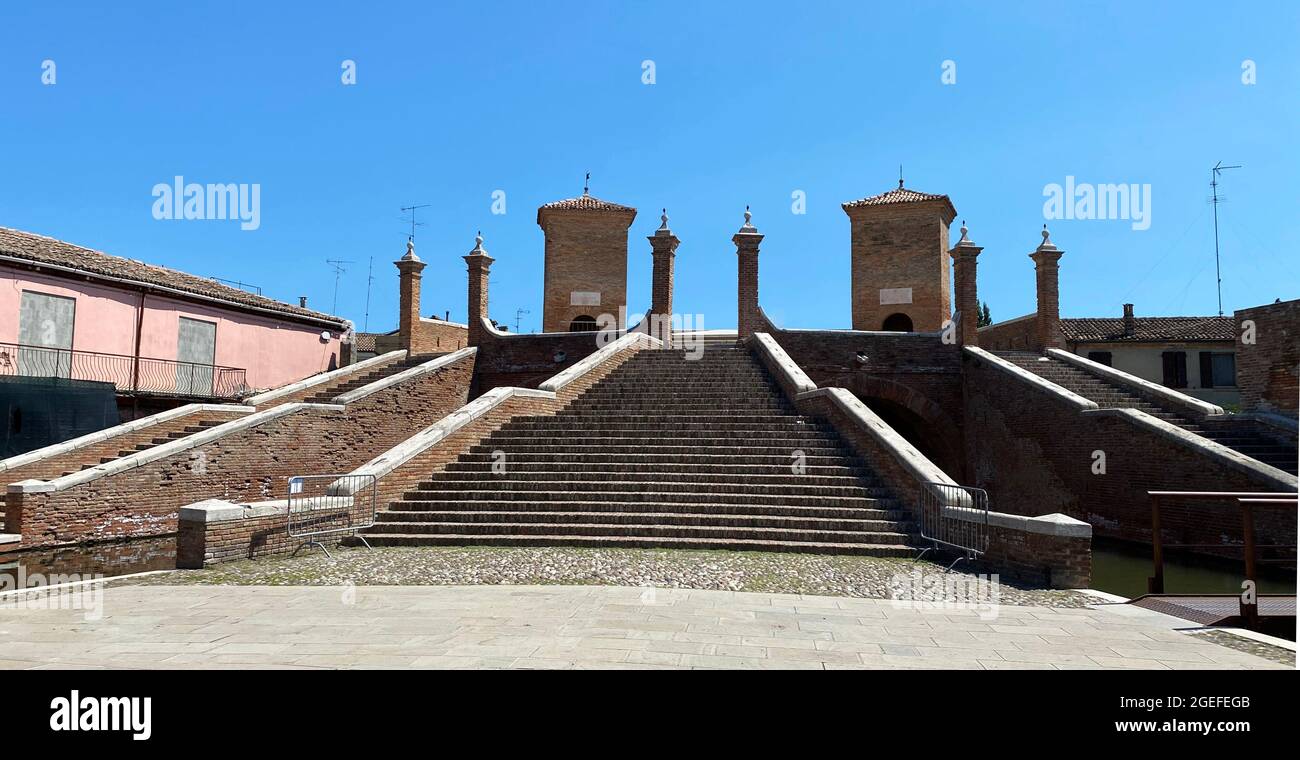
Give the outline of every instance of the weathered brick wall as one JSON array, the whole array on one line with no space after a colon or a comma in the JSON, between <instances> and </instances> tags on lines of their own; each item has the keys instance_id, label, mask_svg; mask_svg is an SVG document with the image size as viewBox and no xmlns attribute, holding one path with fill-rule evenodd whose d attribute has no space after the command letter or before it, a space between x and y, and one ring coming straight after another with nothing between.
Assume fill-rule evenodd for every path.
<instances>
[{"instance_id":1,"label":"weathered brick wall","mask_svg":"<svg viewBox=\"0 0 1300 760\"><path fill-rule=\"evenodd\" d=\"M1058 536L1019 530L990 524L988 549L981 565L1001 575L1052 588L1088 588L1091 581L1091 537Z\"/></svg>"},{"instance_id":2,"label":"weathered brick wall","mask_svg":"<svg viewBox=\"0 0 1300 760\"><path fill-rule=\"evenodd\" d=\"M1297 414L1297 403L1300 398L1300 383L1297 376L1300 371L1300 299L1236 311L1233 316L1238 329L1236 347L1237 384L1241 391L1242 409L1249 411L1265 411L1284 414L1294 418ZM1240 326L1247 320L1253 321L1255 342L1251 344L1244 343L1244 329Z\"/></svg>"},{"instance_id":3,"label":"weathered brick wall","mask_svg":"<svg viewBox=\"0 0 1300 760\"><path fill-rule=\"evenodd\" d=\"M381 510L449 463L514 417L553 414L578 397L640 350L648 350L636 345L610 357L558 391L555 399L518 396L509 399L377 480L377 507ZM178 566L197 567L217 562L265 556L293 551L302 541L289 538L285 529L285 517L281 515L205 523L182 521L178 530ZM377 450L370 458L383 452Z\"/></svg>"},{"instance_id":4,"label":"weathered brick wall","mask_svg":"<svg viewBox=\"0 0 1300 760\"><path fill-rule=\"evenodd\" d=\"M1036 314L1032 314L980 328L977 332L979 347L991 351L1016 350L1033 350L1036 330Z\"/></svg>"},{"instance_id":5,"label":"weathered brick wall","mask_svg":"<svg viewBox=\"0 0 1300 760\"><path fill-rule=\"evenodd\" d=\"M877 334L843 331L789 331L769 328L773 338L819 387L840 387L851 391L880 415L892 415L886 419L956 481L965 482L962 423L963 415L961 346L943 343L936 334ZM859 351L866 356L866 363L858 362ZM902 428L908 419L913 423L907 430Z\"/></svg>"},{"instance_id":6,"label":"weathered brick wall","mask_svg":"<svg viewBox=\"0 0 1300 760\"><path fill-rule=\"evenodd\" d=\"M991 510L1033 516L1057 511L1092 524L1097 535L1150 542L1151 510L1147 490L1227 491L1252 492L1277 490L1277 484L1229 466L1145 428L1132 424L1115 411L1083 412L1056 397L968 355L965 364L967 449L972 484L989 492ZM1241 520L1234 504L1218 502L1172 506L1164 519L1167 540L1188 543L1218 543L1222 537L1241 537ZM1260 517L1257 530L1272 543L1295 543L1296 525L1294 512ZM1105 474L1093 474L1094 452L1105 453Z\"/></svg>"},{"instance_id":7,"label":"weathered brick wall","mask_svg":"<svg viewBox=\"0 0 1300 760\"><path fill-rule=\"evenodd\" d=\"M434 319L423 318L414 323L410 350L414 354L445 353L465 348L468 344L468 331L466 326Z\"/></svg>"},{"instance_id":8,"label":"weathered brick wall","mask_svg":"<svg viewBox=\"0 0 1300 760\"><path fill-rule=\"evenodd\" d=\"M308 407L171 456L57 492L10 494L10 517L17 520L26 547L174 532L178 508L209 497L253 502L283 495L288 476L348 472L466 403L474 358L469 358L367 396L338 411Z\"/></svg>"},{"instance_id":9,"label":"weathered brick wall","mask_svg":"<svg viewBox=\"0 0 1300 760\"><path fill-rule=\"evenodd\" d=\"M852 325L855 330L880 330L886 317L894 313L905 313L912 319L914 330L935 332L951 315L948 253L950 212L947 200L847 208L851 224L851 275ZM880 304L880 289L912 288L912 304Z\"/></svg>"},{"instance_id":10,"label":"weathered brick wall","mask_svg":"<svg viewBox=\"0 0 1300 760\"><path fill-rule=\"evenodd\" d=\"M177 567L183 569L200 568L208 564L289 553L302 544L302 539L288 536L286 516L282 513L251 518L208 523L180 520L177 531Z\"/></svg>"},{"instance_id":11,"label":"weathered brick wall","mask_svg":"<svg viewBox=\"0 0 1300 760\"><path fill-rule=\"evenodd\" d=\"M478 347L478 357L472 395L476 397L496 387L507 386L533 388L599 349L596 332L568 333L503 336L486 335ZM557 362L554 357L561 352L565 358Z\"/></svg>"}]
</instances>

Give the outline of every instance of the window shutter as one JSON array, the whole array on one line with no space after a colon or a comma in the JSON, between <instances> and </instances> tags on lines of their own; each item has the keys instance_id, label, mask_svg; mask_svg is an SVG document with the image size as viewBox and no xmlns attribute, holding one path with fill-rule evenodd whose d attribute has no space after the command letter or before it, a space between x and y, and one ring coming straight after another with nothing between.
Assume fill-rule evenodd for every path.
<instances>
[{"instance_id":1,"label":"window shutter","mask_svg":"<svg viewBox=\"0 0 1300 760\"><path fill-rule=\"evenodd\" d=\"M1203 388L1214 388L1213 369L1213 356L1211 352L1205 351L1199 352L1200 378L1200 386Z\"/></svg>"}]
</instances>

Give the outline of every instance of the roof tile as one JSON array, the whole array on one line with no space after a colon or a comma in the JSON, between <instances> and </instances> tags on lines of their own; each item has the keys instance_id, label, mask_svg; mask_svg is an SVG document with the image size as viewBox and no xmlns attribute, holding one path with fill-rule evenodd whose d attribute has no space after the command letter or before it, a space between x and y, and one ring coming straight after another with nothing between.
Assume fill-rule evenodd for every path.
<instances>
[{"instance_id":1,"label":"roof tile","mask_svg":"<svg viewBox=\"0 0 1300 760\"><path fill-rule=\"evenodd\" d=\"M1225 316L1204 317L1138 317L1134 319L1134 335L1124 336L1124 318L1061 318L1062 333L1069 342L1201 342L1235 341L1236 335L1233 318Z\"/></svg>"}]
</instances>

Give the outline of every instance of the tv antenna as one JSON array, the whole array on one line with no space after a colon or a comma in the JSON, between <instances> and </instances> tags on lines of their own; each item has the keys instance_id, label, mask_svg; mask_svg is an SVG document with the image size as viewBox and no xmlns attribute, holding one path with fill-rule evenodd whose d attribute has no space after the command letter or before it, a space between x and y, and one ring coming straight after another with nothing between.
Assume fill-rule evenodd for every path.
<instances>
[{"instance_id":1,"label":"tv antenna","mask_svg":"<svg viewBox=\"0 0 1300 760\"><path fill-rule=\"evenodd\" d=\"M520 327L522 315L529 314L530 310L519 308L516 313L516 320L515 331L517 335L520 331Z\"/></svg>"},{"instance_id":2,"label":"tv antenna","mask_svg":"<svg viewBox=\"0 0 1300 760\"><path fill-rule=\"evenodd\" d=\"M1220 160L1212 169L1211 185L1212 189L1212 203L1214 218L1215 250L1216 266L1216 287L1218 298L1218 315L1223 316L1221 288L1220 251L1218 222L1217 215L1217 206L1223 200L1217 195L1218 177L1224 171L1230 169L1243 168L1239 165L1223 166Z\"/></svg>"},{"instance_id":3,"label":"tv antenna","mask_svg":"<svg viewBox=\"0 0 1300 760\"><path fill-rule=\"evenodd\" d=\"M368 319L370 303L371 291L373 280L373 255L369 260L367 284L366 303L363 328L363 332L368 332Z\"/></svg>"},{"instance_id":4,"label":"tv antenna","mask_svg":"<svg viewBox=\"0 0 1300 760\"><path fill-rule=\"evenodd\" d=\"M420 208L430 207L433 204L417 204L407 207L401 207L401 211L410 213L410 217L409 221L411 226L411 231L409 239L413 242L415 237L416 227L425 225L416 221L416 211Z\"/></svg>"},{"instance_id":5,"label":"tv antenna","mask_svg":"<svg viewBox=\"0 0 1300 760\"><path fill-rule=\"evenodd\" d=\"M326 259L326 263L334 269L335 277L334 298L331 313L333 314L337 312L337 299L340 276L347 271L344 265L354 263L352 260Z\"/></svg>"}]
</instances>

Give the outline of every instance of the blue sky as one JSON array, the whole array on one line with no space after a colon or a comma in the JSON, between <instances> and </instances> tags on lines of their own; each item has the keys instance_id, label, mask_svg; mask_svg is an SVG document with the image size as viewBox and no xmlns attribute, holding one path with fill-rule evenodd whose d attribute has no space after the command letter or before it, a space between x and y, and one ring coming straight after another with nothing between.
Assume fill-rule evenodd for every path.
<instances>
[{"instance_id":1,"label":"blue sky","mask_svg":"<svg viewBox=\"0 0 1300 760\"><path fill-rule=\"evenodd\" d=\"M491 315L511 325L522 307L524 332L540 326L543 240L534 215L539 204L579 194L585 171L592 171L592 194L641 209L630 231L629 288L632 312L648 307L651 256L646 241L666 205L677 235L676 306L716 328L735 324L735 252L730 240L748 203L765 239L760 267L761 301L783 326L849 327L849 226L838 204L895 187L900 163L910 188L948 194L981 246L979 291L998 321L1034 310L1031 251L1039 240L1046 184L1066 182L1151 184L1151 226L1139 232L1124 220L1051 221L1054 241L1062 248L1062 314L1117 317L1122 301L1136 302L1138 315L1216 312L1208 179L1215 161L1245 165L1225 176L1221 224L1224 310L1300 296L1300 259L1289 253L1299 232L1300 6L1289 2L1227 7L1220 3L836 3L606 2L580 3L5 3L0 12L6 43L0 50L0 223L198 274L253 282L273 297L330 309L335 279L324 259L352 259L338 295L338 312L364 326L367 265L375 262L369 328L382 331L396 325L396 269L407 235L399 207L425 202L416 244L425 262L424 313L466 314L464 255L480 228L494 257ZM231 221L157 221L150 188L179 174L189 181L261 183L261 227L247 232ZM356 61L357 84L339 81L344 59ZM806 192L807 214L791 214L791 193ZM56 85L42 85L42 61L56 62ZM495 190L506 191L506 215L490 213ZM1256 84L1241 83L1244 60L1255 61ZM642 84L642 61L655 61L655 84ZM956 84L942 84L943 61L956 63Z\"/></svg>"}]
</instances>

